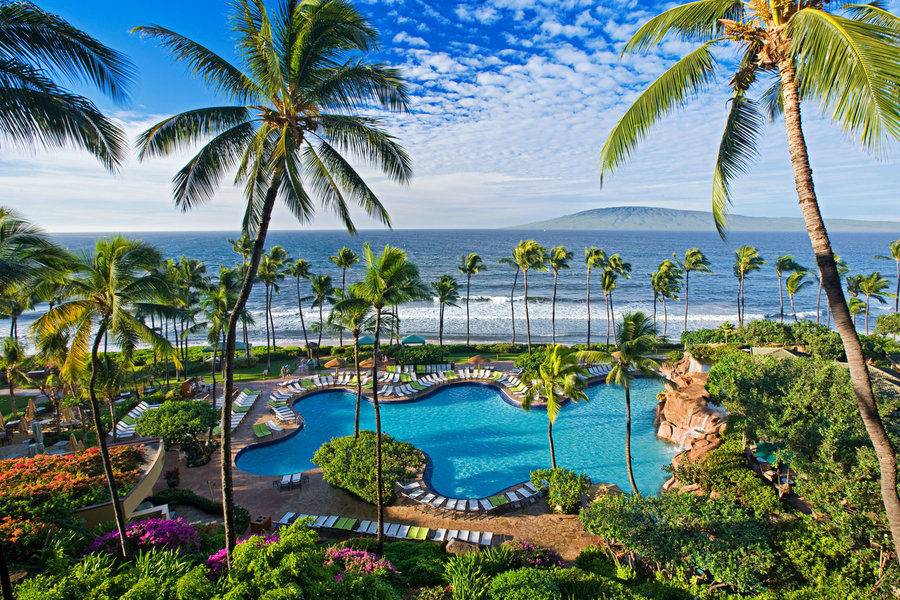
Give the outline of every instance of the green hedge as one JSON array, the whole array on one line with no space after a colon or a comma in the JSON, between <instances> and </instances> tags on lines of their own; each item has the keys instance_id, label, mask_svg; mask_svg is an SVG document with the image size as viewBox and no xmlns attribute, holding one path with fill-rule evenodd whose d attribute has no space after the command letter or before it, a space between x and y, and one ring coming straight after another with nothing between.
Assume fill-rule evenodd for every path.
<instances>
[{"instance_id":1,"label":"green hedge","mask_svg":"<svg viewBox=\"0 0 900 600\"><path fill-rule=\"evenodd\" d=\"M223 506L221 502L207 498L187 489L177 488L166 488L147 498L151 502L156 505L169 504L191 506L211 515L218 516L223 516ZM250 522L250 512L242 506L235 505L235 528L237 532L242 533L247 530Z\"/></svg>"},{"instance_id":2,"label":"green hedge","mask_svg":"<svg viewBox=\"0 0 900 600\"><path fill-rule=\"evenodd\" d=\"M587 492L591 482L587 476L564 468L544 469L536 470L531 473L531 482L535 486L546 490L548 506L554 511L569 514L577 513L581 505L582 496Z\"/></svg>"},{"instance_id":3,"label":"green hedge","mask_svg":"<svg viewBox=\"0 0 900 600\"><path fill-rule=\"evenodd\" d=\"M375 459L376 436L374 432L363 430L357 440L352 436L335 438L324 444L316 451L312 462L322 469L324 480L332 485L346 490L368 502L375 503L377 498ZM425 458L422 452L408 443L396 440L387 434L382 434L383 499L387 504L394 499L394 481L407 481L425 467Z\"/></svg>"}]
</instances>

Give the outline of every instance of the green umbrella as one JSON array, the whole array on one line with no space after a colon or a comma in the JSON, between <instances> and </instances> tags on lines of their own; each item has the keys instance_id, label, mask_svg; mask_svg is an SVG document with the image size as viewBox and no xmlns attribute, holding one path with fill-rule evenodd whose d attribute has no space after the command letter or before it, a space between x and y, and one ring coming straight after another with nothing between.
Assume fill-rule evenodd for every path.
<instances>
[{"instance_id":1,"label":"green umbrella","mask_svg":"<svg viewBox=\"0 0 900 600\"><path fill-rule=\"evenodd\" d=\"M426 340L422 336L416 335L407 335L402 340L402 345L422 345L426 344Z\"/></svg>"},{"instance_id":2,"label":"green umbrella","mask_svg":"<svg viewBox=\"0 0 900 600\"><path fill-rule=\"evenodd\" d=\"M359 338L359 344L362 345L374 345L375 341L374 336L370 335L366 335Z\"/></svg>"}]
</instances>

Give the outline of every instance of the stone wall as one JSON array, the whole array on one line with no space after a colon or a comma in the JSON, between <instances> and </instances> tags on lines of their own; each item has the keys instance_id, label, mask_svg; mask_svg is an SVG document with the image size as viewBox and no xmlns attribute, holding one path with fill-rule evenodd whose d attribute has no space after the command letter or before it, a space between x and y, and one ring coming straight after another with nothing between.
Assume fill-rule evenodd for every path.
<instances>
[{"instance_id":1,"label":"stone wall","mask_svg":"<svg viewBox=\"0 0 900 600\"><path fill-rule=\"evenodd\" d=\"M668 380L663 398L658 405L656 416L657 435L682 447L685 451L676 456L672 463L677 466L678 462L687 458L692 460L700 457L721 444L721 438L727 426L727 413L720 407L710 402L706 386L708 373L691 370L692 357L686 352L683 359L673 364L667 364L662 371Z\"/></svg>"}]
</instances>

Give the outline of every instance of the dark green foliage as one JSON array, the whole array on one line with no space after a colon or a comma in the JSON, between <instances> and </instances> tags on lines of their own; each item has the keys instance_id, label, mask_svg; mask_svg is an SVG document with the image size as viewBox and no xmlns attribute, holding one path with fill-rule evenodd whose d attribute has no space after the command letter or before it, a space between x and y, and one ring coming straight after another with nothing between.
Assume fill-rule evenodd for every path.
<instances>
[{"instance_id":1,"label":"dark green foliage","mask_svg":"<svg viewBox=\"0 0 900 600\"><path fill-rule=\"evenodd\" d=\"M395 542L385 544L383 555L397 568L398 573L393 577L401 587L418 587L435 585L443 582L444 566L447 556L441 547L435 544L416 542Z\"/></svg>"},{"instance_id":2,"label":"dark green foliage","mask_svg":"<svg viewBox=\"0 0 900 600\"><path fill-rule=\"evenodd\" d=\"M883 314L877 318L875 331L879 334L884 335L893 335L900 336L900 313Z\"/></svg>"},{"instance_id":3,"label":"dark green foliage","mask_svg":"<svg viewBox=\"0 0 900 600\"><path fill-rule=\"evenodd\" d=\"M522 563L517 553L508 546L502 546L483 551L455 556L448 561L445 571L445 577L452 587L453 595L453 600L481 600L487 597L488 589L492 578L500 573L520 567Z\"/></svg>"},{"instance_id":4,"label":"dark green foliage","mask_svg":"<svg viewBox=\"0 0 900 600\"><path fill-rule=\"evenodd\" d=\"M376 434L371 431L361 431L358 440L351 436L335 438L321 446L314 455L313 462L322 469L324 481L346 490L368 502L376 503L375 458ZM424 468L425 461L423 453L410 444L396 440L388 435L382 434L383 475L383 491L385 502L391 502L394 496L394 481L407 481Z\"/></svg>"},{"instance_id":5,"label":"dark green foliage","mask_svg":"<svg viewBox=\"0 0 900 600\"><path fill-rule=\"evenodd\" d=\"M447 354L446 350L437 345L431 345L428 344L419 346L394 346L385 348L385 354L396 359L398 363L405 365L430 364L436 364L445 362Z\"/></svg>"},{"instance_id":6,"label":"dark green foliage","mask_svg":"<svg viewBox=\"0 0 900 600\"><path fill-rule=\"evenodd\" d=\"M727 585L742 593L761 589L776 560L766 523L756 519L744 509L725 499L713 500L686 494L669 493L656 497L617 495L603 496L582 512L581 517L587 531L606 540L620 544L653 563L658 563L668 569L688 568L707 574L711 580Z\"/></svg>"},{"instance_id":7,"label":"dark green foliage","mask_svg":"<svg viewBox=\"0 0 900 600\"><path fill-rule=\"evenodd\" d=\"M580 475L570 470L563 468L543 469L532 471L531 476L531 481L536 487L546 490L548 506L554 511L569 514L576 514L581 505L582 498L590 486L590 479L585 475Z\"/></svg>"},{"instance_id":8,"label":"dark green foliage","mask_svg":"<svg viewBox=\"0 0 900 600\"><path fill-rule=\"evenodd\" d=\"M697 461L684 463L675 470L675 474L682 483L697 484L706 492L715 492L742 505L753 512L755 516L762 518L768 515L781 513L784 509L774 488L762 481L750 468L743 451L741 440L733 435L719 447Z\"/></svg>"},{"instance_id":9,"label":"dark green foliage","mask_svg":"<svg viewBox=\"0 0 900 600\"><path fill-rule=\"evenodd\" d=\"M590 546L582 551L576 559L574 565L580 569L599 576L610 578L614 578L616 574L616 565L606 550L596 546Z\"/></svg>"},{"instance_id":10,"label":"dark green foliage","mask_svg":"<svg viewBox=\"0 0 900 600\"><path fill-rule=\"evenodd\" d=\"M187 489L173 488L165 488L146 499L156 505L166 504L175 505L183 505L196 508L211 515L221 517L223 510L221 502L212 500ZM244 532L249 525L250 519L249 511L240 505L234 505L235 530L240 534Z\"/></svg>"},{"instance_id":11,"label":"dark green foliage","mask_svg":"<svg viewBox=\"0 0 900 600\"><path fill-rule=\"evenodd\" d=\"M535 347L532 351L523 353L517 356L515 360L515 366L522 370L522 377L526 379L536 377L540 367L546 358L546 349Z\"/></svg>"},{"instance_id":12,"label":"dark green foliage","mask_svg":"<svg viewBox=\"0 0 900 600\"><path fill-rule=\"evenodd\" d=\"M206 432L218 422L218 411L208 403L189 400L168 400L160 405L157 409L148 411L136 422L135 431L141 436L162 438L167 448L178 446L187 449L198 444L198 436Z\"/></svg>"},{"instance_id":13,"label":"dark green foliage","mask_svg":"<svg viewBox=\"0 0 900 600\"><path fill-rule=\"evenodd\" d=\"M559 586L544 570L533 568L523 568L517 570L504 572L497 576L491 581L488 592L489 600L561 600L562 596Z\"/></svg>"}]
</instances>

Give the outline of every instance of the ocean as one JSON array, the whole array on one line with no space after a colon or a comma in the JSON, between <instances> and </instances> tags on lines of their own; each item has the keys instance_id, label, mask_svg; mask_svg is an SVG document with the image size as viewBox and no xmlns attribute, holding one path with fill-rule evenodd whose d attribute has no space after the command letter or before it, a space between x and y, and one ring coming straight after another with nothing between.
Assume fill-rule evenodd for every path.
<instances>
[{"instance_id":1,"label":"ocean","mask_svg":"<svg viewBox=\"0 0 900 600\"><path fill-rule=\"evenodd\" d=\"M734 232L724 242L713 232L546 231L474 230L365 230L353 236L337 231L271 231L266 246L281 245L294 257L309 260L312 272L330 274L336 286L340 286L340 272L328 257L345 244L359 253L364 242L369 242L377 252L387 243L404 249L418 266L426 285L446 273L458 279L462 297L458 307L448 307L445 316L445 340L465 340L465 278L456 270L462 255L474 251L481 255L487 268L472 278L471 299L471 333L473 341L511 341L510 293L515 270L498 262L501 257L510 255L517 241L532 238L548 247L561 244L575 253L571 269L560 273L556 313L557 340L568 343L585 342L586 324L584 248L594 244L610 253L619 252L633 267L631 279L621 279L613 296L616 315L639 309L651 314L654 302L648 278L659 262L696 245L710 258L714 274L691 274L688 329L719 326L724 321L736 322L736 279L732 274L733 250L742 244L754 244L768 262L761 271L750 274L746 286L747 319L778 318L778 288L772 262L779 255L793 254L800 263L813 271L814 263L808 238L802 233ZM189 256L206 262L209 275L216 275L220 266L236 266L241 259L232 252L228 240L238 234L222 232L125 233L157 246L167 257ZM868 273L879 269L894 286L894 262L875 258L887 253L888 243L897 236L889 234L838 233L831 236L835 251L847 261L852 273ZM529 305L533 342L550 341L552 273L529 272ZM279 344L296 344L303 340L293 278L287 278L275 296L273 309ZM426 301L400 307L402 334L421 334L431 341L437 342L438 304ZM592 340L603 341L606 334L605 306L598 271L592 277ZM248 304L258 323L250 332L251 342L265 344L263 285L255 287ZM814 318L817 281L812 271L809 284L795 300L799 317ZM88 252L101 234L56 234L53 239L76 252ZM669 301L667 336L676 340L683 329L683 301ZM525 342L522 276L514 297L518 342ZM893 308L893 299L884 305L873 302L872 320ZM40 307L20 319L20 332L40 313ZM318 320L318 310L303 306L307 325ZM348 284L361 277L361 264L348 271ZM658 306L659 325L662 330L662 304ZM300 282L304 294L310 293L308 283ZM792 319L785 294L787 319ZM201 333L196 335L198 343L206 337Z\"/></svg>"}]
</instances>

